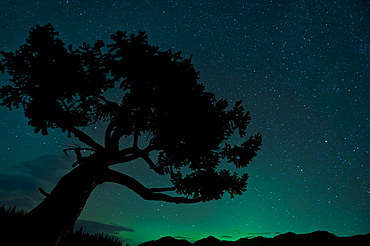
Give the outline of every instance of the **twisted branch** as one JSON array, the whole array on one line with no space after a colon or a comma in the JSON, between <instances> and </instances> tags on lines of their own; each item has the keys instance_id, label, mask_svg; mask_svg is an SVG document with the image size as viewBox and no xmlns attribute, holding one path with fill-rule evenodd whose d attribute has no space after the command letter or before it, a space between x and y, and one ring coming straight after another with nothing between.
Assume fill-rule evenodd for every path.
<instances>
[{"instance_id":1,"label":"twisted branch","mask_svg":"<svg viewBox=\"0 0 370 246\"><path fill-rule=\"evenodd\" d=\"M67 130L75 135L79 140L80 141L84 143L92 148L97 151L100 150L104 150L104 147L97 143L89 136L83 132L74 127L68 127Z\"/></svg>"},{"instance_id":2,"label":"twisted branch","mask_svg":"<svg viewBox=\"0 0 370 246\"><path fill-rule=\"evenodd\" d=\"M181 204L179 203L189 204L196 203L200 202L204 200L202 197L193 199L188 198L184 197L174 197L160 192L173 191L173 188L148 188L143 185L135 179L129 176L119 172L107 168L105 178L106 176L106 182L113 182L128 187L144 199L147 200L163 201L172 203Z\"/></svg>"}]
</instances>

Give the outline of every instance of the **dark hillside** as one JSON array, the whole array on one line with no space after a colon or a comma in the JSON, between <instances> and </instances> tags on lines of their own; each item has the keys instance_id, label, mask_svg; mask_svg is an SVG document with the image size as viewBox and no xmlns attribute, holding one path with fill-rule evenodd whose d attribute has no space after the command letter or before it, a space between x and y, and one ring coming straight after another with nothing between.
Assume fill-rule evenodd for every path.
<instances>
[{"instance_id":1,"label":"dark hillside","mask_svg":"<svg viewBox=\"0 0 370 246\"><path fill-rule=\"evenodd\" d=\"M155 241L151 241L138 245L141 246L213 246L298 246L324 246L349 245L353 246L364 245L370 245L370 234L347 237L338 237L326 231L315 231L315 232L304 234L287 233L279 235L273 238L265 238L261 236L252 239L242 238L236 241L223 241L211 236L194 242L193 244L185 240L180 240L170 237L166 237Z\"/></svg>"},{"instance_id":2,"label":"dark hillside","mask_svg":"<svg viewBox=\"0 0 370 246\"><path fill-rule=\"evenodd\" d=\"M22 231L19 230L19 226L23 223L25 216L28 212L21 210L17 211L15 207L11 207L6 210L4 204L0 209L0 245L8 245L19 246L28 245L27 238L22 237ZM122 246L122 241L115 237L109 236L103 233L93 234L84 233L82 228L79 229L67 237L64 244L66 246Z\"/></svg>"}]
</instances>

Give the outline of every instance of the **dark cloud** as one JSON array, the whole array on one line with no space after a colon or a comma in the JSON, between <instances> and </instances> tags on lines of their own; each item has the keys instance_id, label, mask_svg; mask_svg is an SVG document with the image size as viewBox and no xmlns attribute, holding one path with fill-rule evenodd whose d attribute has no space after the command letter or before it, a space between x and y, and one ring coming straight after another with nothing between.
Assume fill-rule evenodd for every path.
<instances>
[{"instance_id":1,"label":"dark cloud","mask_svg":"<svg viewBox=\"0 0 370 246\"><path fill-rule=\"evenodd\" d=\"M14 175L4 174L0 173L0 205L15 206L25 210L28 210L35 206L35 200L37 196L39 201L41 196L37 188L39 183L34 178L23 175Z\"/></svg>"},{"instance_id":2,"label":"dark cloud","mask_svg":"<svg viewBox=\"0 0 370 246\"><path fill-rule=\"evenodd\" d=\"M50 192L62 176L71 169L68 163L69 160L62 156L50 155L44 155L36 158L30 161L25 161L13 166L7 173L0 173L0 204L4 204L10 206L16 206L22 209L27 210L31 209L40 202L40 200L44 198L40 193L38 189L40 187L49 192Z\"/></svg>"},{"instance_id":3,"label":"dark cloud","mask_svg":"<svg viewBox=\"0 0 370 246\"><path fill-rule=\"evenodd\" d=\"M101 233L103 232L109 234L114 234L116 235L123 231L132 232L134 232L134 230L130 228L122 226L110 224L106 224L98 222L85 220L78 220L75 224L74 228L77 230L78 229L83 228L83 231L92 234L97 233Z\"/></svg>"},{"instance_id":4,"label":"dark cloud","mask_svg":"<svg viewBox=\"0 0 370 246\"><path fill-rule=\"evenodd\" d=\"M6 192L23 192L27 194L27 193L31 192L36 183L34 179L26 176L24 175L16 175L4 174L0 173L0 190L1 194Z\"/></svg>"},{"instance_id":5,"label":"dark cloud","mask_svg":"<svg viewBox=\"0 0 370 246\"><path fill-rule=\"evenodd\" d=\"M246 233L248 235L256 235L257 236L261 235L265 235L276 234L273 232L254 232L256 233L252 232Z\"/></svg>"},{"instance_id":6,"label":"dark cloud","mask_svg":"<svg viewBox=\"0 0 370 246\"><path fill-rule=\"evenodd\" d=\"M183 239L186 240L193 240L193 238L188 235L184 235L186 236L173 236L173 238L181 240Z\"/></svg>"},{"instance_id":7,"label":"dark cloud","mask_svg":"<svg viewBox=\"0 0 370 246\"><path fill-rule=\"evenodd\" d=\"M221 238L232 238L232 236L221 236Z\"/></svg>"},{"instance_id":8,"label":"dark cloud","mask_svg":"<svg viewBox=\"0 0 370 246\"><path fill-rule=\"evenodd\" d=\"M34 159L35 160L21 162L20 164L14 166L13 170L14 169L21 173L29 175L39 180L49 182L54 184L58 182L61 177L71 169L70 161L67 157L54 155L43 155L45 156L40 156Z\"/></svg>"}]
</instances>

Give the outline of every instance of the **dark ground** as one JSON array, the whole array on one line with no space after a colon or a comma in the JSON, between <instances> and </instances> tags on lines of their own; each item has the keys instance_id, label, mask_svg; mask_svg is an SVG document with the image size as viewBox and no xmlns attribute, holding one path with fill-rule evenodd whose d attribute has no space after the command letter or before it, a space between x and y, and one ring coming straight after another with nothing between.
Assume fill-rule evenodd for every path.
<instances>
[{"instance_id":1,"label":"dark ground","mask_svg":"<svg viewBox=\"0 0 370 246\"><path fill-rule=\"evenodd\" d=\"M264 238L262 236L250 239L246 238L242 238L236 241L222 241L211 236L207 238L199 240L193 243L191 243L185 240L180 240L170 237L165 237L155 241L151 241L138 245L141 246L294 246L310 245L317 246L325 246L348 245L352 246L365 245L370 245L370 234L347 237L338 237L326 231L315 231L315 232L304 234L287 233L279 235L273 238Z\"/></svg>"}]
</instances>

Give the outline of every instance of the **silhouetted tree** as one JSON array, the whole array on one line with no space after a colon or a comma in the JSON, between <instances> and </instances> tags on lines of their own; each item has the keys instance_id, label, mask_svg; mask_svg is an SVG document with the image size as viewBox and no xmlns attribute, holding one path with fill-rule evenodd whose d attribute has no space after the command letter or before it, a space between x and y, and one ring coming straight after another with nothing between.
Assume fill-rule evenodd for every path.
<instances>
[{"instance_id":1,"label":"silhouetted tree","mask_svg":"<svg viewBox=\"0 0 370 246\"><path fill-rule=\"evenodd\" d=\"M230 137L235 133L244 138L250 119L249 112L245 112L240 101L230 108L226 100L216 100L215 95L205 91L204 85L198 83L199 73L194 69L191 59L184 59L180 52L162 51L157 47L148 44L147 37L143 31L129 36L124 32L119 31L111 35L112 43L106 46L100 39L94 45L84 44L78 48L68 47L57 37L59 33L49 24L31 29L25 44L14 52L1 52L4 58L0 61L0 70L10 75L10 84L3 86L0 90L1 105L14 109L22 107L25 115L29 120L28 124L37 132L47 135L49 130L58 128L79 140L86 146L72 145L64 151L74 151L77 159L71 172L62 177L56 186L46 198L27 215L29 223L30 236L37 237L37 232L42 226L43 234L50 234L48 245L58 245L71 229L82 210L90 194L96 186L106 182L113 182L126 186L145 199L178 203L195 203L220 199L226 191L232 196L242 194L246 189L248 174L239 175L227 169L218 170L218 166L223 159L239 168L247 167L261 145L261 135L257 134L249 137L240 146L228 144ZM113 165L130 162L127 165L135 165L132 160L142 160L155 172L160 175L168 175L173 186L164 188L148 188L132 177L109 168ZM105 127L105 132L103 144L96 141L82 130L98 122ZM83 150L90 150L89 156L83 155ZM119 100L115 100L113 95L121 95ZM173 196L174 192L181 196Z\"/></svg>"}]
</instances>

